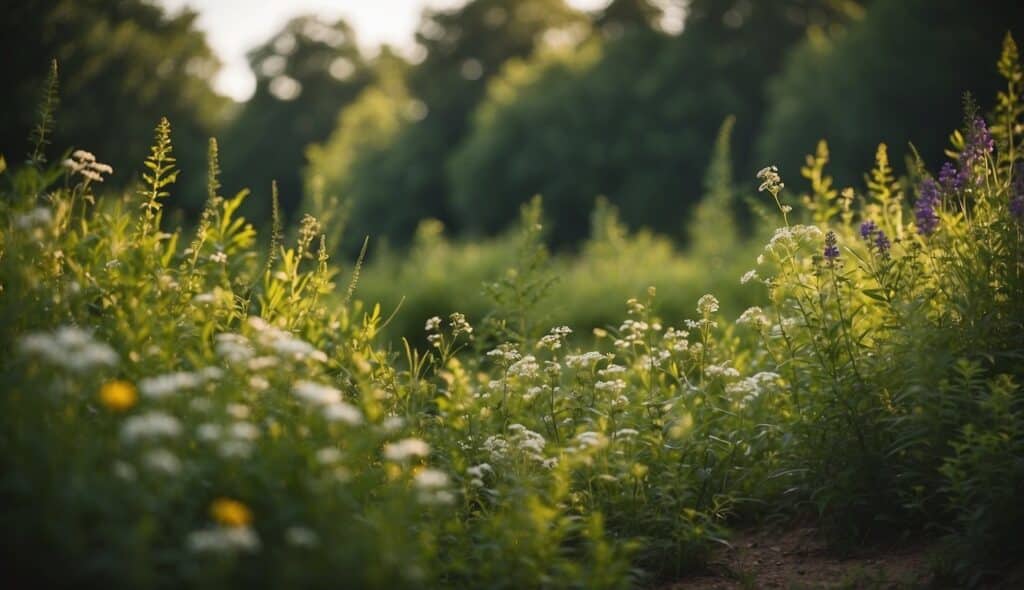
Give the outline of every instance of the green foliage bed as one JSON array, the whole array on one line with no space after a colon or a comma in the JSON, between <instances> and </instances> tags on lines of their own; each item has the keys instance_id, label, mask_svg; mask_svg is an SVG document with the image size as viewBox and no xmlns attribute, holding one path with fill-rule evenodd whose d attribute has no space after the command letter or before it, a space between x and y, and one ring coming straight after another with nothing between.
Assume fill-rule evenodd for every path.
<instances>
[{"instance_id":1,"label":"green foliage bed","mask_svg":"<svg viewBox=\"0 0 1024 590\"><path fill-rule=\"evenodd\" d=\"M0 540L7 579L33 581L32 587L629 587L692 571L735 526L778 514L814 515L842 547L900 534L941 534L950 541L944 572L959 584L979 584L1021 559L1017 536L1024 522L1019 496L1024 480L1024 408L1021 403L1024 302L1024 176L1020 146L1024 76L1015 44L1007 37L999 67L1008 84L987 119L969 104L964 126L954 137L950 163L935 175L922 168L896 180L881 146L865 193L835 190L824 171L825 151L809 161L810 194L797 204L771 166L759 174L777 228L741 280L767 294L734 322L707 293L684 311L661 309L655 288L627 300L617 328L572 339L573 327L546 324L542 296L551 284L535 206L528 207L511 270L487 288L496 304L471 324L462 313L426 321L426 345L393 352L376 341L384 320L380 307L363 305L338 280L317 220L303 219L294 242L283 244L276 226L267 252L257 248L254 230L235 214L245 195L220 195L217 145L210 144L208 204L195 233L166 227L162 219L177 177L168 121L160 122L138 194L97 196L108 167L85 150L46 162L52 100L45 101L29 164L1 171L0 304L3 390L0 394Z\"/></svg>"}]
</instances>

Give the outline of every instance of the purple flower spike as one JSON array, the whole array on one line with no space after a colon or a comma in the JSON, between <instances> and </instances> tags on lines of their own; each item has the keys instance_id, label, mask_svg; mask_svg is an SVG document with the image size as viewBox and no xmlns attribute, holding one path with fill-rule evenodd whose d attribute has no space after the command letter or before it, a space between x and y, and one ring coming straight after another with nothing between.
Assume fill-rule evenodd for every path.
<instances>
[{"instance_id":1,"label":"purple flower spike","mask_svg":"<svg viewBox=\"0 0 1024 590\"><path fill-rule=\"evenodd\" d=\"M919 191L919 197L915 204L915 210L916 224L920 233L926 236L931 235L937 228L939 223L939 219L935 209L940 203L940 198L937 184L934 180L929 178L924 180L921 184Z\"/></svg>"},{"instance_id":2,"label":"purple flower spike","mask_svg":"<svg viewBox=\"0 0 1024 590\"><path fill-rule=\"evenodd\" d=\"M962 189L966 181L966 175L963 170L959 170L950 162L945 162L939 172L939 181L944 192L949 193L957 192Z\"/></svg>"},{"instance_id":3,"label":"purple flower spike","mask_svg":"<svg viewBox=\"0 0 1024 590\"><path fill-rule=\"evenodd\" d=\"M877 249L880 256L887 258L891 247L891 243L883 231L879 230L875 238L874 244Z\"/></svg>"},{"instance_id":4,"label":"purple flower spike","mask_svg":"<svg viewBox=\"0 0 1024 590\"><path fill-rule=\"evenodd\" d=\"M835 233L832 231L828 231L825 237L825 241L824 258L831 263L838 259L840 254L837 245L837 239Z\"/></svg>"},{"instance_id":5,"label":"purple flower spike","mask_svg":"<svg viewBox=\"0 0 1024 590\"><path fill-rule=\"evenodd\" d=\"M863 222L860 226L860 233L861 237L865 240L869 240L878 230L877 226L872 220L868 220Z\"/></svg>"}]
</instances>

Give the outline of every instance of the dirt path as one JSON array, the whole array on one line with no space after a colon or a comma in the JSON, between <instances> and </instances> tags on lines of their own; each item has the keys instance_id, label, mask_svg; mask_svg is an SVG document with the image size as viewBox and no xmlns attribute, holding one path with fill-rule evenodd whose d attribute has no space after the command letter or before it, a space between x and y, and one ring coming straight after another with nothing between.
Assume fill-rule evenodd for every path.
<instances>
[{"instance_id":1,"label":"dirt path","mask_svg":"<svg viewBox=\"0 0 1024 590\"><path fill-rule=\"evenodd\" d=\"M840 557L828 551L817 529L807 527L784 531L754 531L738 534L731 542L732 547L718 551L709 564L709 573L681 580L665 586L661 590L739 590L770 589L793 590L830 589L907 590L926 587L930 582L927 551L928 547L923 544L904 545L896 548L878 549L847 557Z\"/></svg>"}]
</instances>

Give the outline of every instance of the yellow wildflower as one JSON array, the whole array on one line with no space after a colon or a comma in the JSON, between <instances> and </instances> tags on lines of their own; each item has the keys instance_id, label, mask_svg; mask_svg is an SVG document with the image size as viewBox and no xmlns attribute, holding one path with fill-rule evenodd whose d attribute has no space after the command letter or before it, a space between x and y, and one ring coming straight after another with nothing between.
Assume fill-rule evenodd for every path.
<instances>
[{"instance_id":1,"label":"yellow wildflower","mask_svg":"<svg viewBox=\"0 0 1024 590\"><path fill-rule=\"evenodd\" d=\"M252 513L246 505L236 500L228 498L219 498L212 503L210 510L211 515L219 524L231 527L244 527L251 523L252 519Z\"/></svg>"},{"instance_id":2,"label":"yellow wildflower","mask_svg":"<svg viewBox=\"0 0 1024 590\"><path fill-rule=\"evenodd\" d=\"M137 400L137 394L135 386L130 382L122 380L113 380L105 383L100 388L99 395L101 403L110 410L118 412L124 411L134 406Z\"/></svg>"}]
</instances>

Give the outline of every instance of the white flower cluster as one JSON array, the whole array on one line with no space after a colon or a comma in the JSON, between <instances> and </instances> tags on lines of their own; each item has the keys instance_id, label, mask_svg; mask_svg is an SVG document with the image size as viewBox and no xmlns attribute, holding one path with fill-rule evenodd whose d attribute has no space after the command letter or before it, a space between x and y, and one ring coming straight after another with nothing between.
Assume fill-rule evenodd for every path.
<instances>
[{"instance_id":1,"label":"white flower cluster","mask_svg":"<svg viewBox=\"0 0 1024 590\"><path fill-rule=\"evenodd\" d=\"M762 168L756 175L758 179L762 180L762 183L757 190L761 192L767 191L773 194L780 192L785 186L776 166L772 165Z\"/></svg>"},{"instance_id":2,"label":"white flower cluster","mask_svg":"<svg viewBox=\"0 0 1024 590\"><path fill-rule=\"evenodd\" d=\"M573 332L568 326L558 326L552 328L547 335L544 336L537 342L537 349L548 349L553 351L561 348L567 337Z\"/></svg>"},{"instance_id":3,"label":"white flower cluster","mask_svg":"<svg viewBox=\"0 0 1024 590\"><path fill-rule=\"evenodd\" d=\"M186 543L189 551L196 553L221 553L254 552L260 550L260 541L258 536L252 528L247 526L237 527L229 527L215 526L190 533Z\"/></svg>"},{"instance_id":4,"label":"white flower cluster","mask_svg":"<svg viewBox=\"0 0 1024 590\"><path fill-rule=\"evenodd\" d=\"M283 330L271 325L261 318L251 317L248 322L249 326L256 332L258 342L263 346L273 351L283 358L298 361L312 360L319 362L326 362L327 358L325 353L316 349L313 345Z\"/></svg>"},{"instance_id":5,"label":"white flower cluster","mask_svg":"<svg viewBox=\"0 0 1024 590\"><path fill-rule=\"evenodd\" d=\"M230 423L226 429L219 424L209 423L200 424L196 429L196 437L201 441L217 445L218 454L225 459L232 458L248 458L252 452L252 443L260 437L261 431L255 424L242 420Z\"/></svg>"},{"instance_id":6,"label":"white flower cluster","mask_svg":"<svg viewBox=\"0 0 1024 590\"><path fill-rule=\"evenodd\" d=\"M756 269L751 269L744 273L741 278L740 281L741 284L746 284L753 280L757 280L759 277Z\"/></svg>"},{"instance_id":7,"label":"white flower cluster","mask_svg":"<svg viewBox=\"0 0 1024 590\"><path fill-rule=\"evenodd\" d=\"M509 343L503 343L496 348L486 353L488 357L490 357L498 361L504 366L508 366L521 358L520 354L513 344Z\"/></svg>"},{"instance_id":8,"label":"white flower cluster","mask_svg":"<svg viewBox=\"0 0 1024 590\"><path fill-rule=\"evenodd\" d=\"M103 181L103 174L112 174L113 170L111 166L98 162L94 154L84 150L75 150L70 158L63 161L63 166L69 170L71 174L78 174L90 181L99 182Z\"/></svg>"},{"instance_id":9,"label":"white flower cluster","mask_svg":"<svg viewBox=\"0 0 1024 590\"><path fill-rule=\"evenodd\" d=\"M36 228L49 226L52 222L52 213L50 209L46 207L37 207L25 213L20 214L15 217L15 226L20 229L27 230Z\"/></svg>"},{"instance_id":10,"label":"white flower cluster","mask_svg":"<svg viewBox=\"0 0 1024 590\"><path fill-rule=\"evenodd\" d=\"M324 417L328 420L334 422L342 422L351 426L357 426L363 423L363 414L357 407L343 400L341 390L331 386L306 380L300 380L293 384L292 391L294 395L307 402L321 407Z\"/></svg>"},{"instance_id":11,"label":"white flower cluster","mask_svg":"<svg viewBox=\"0 0 1024 590\"><path fill-rule=\"evenodd\" d=\"M530 430L520 424L511 424L508 428L509 434L507 438L500 435L493 435L487 438L482 445L482 449L488 452L493 461L501 461L508 458L512 451L517 451L527 458L541 463L545 462L544 451L547 440L540 434Z\"/></svg>"},{"instance_id":12,"label":"white flower cluster","mask_svg":"<svg viewBox=\"0 0 1024 590\"><path fill-rule=\"evenodd\" d=\"M596 449L601 448L607 445L608 440L602 433L589 431L578 434L575 439L581 448L591 448Z\"/></svg>"},{"instance_id":13,"label":"white flower cluster","mask_svg":"<svg viewBox=\"0 0 1024 590\"><path fill-rule=\"evenodd\" d=\"M186 372L182 371L169 373L141 379L138 383L138 389L143 396L153 399L165 398L181 391L194 389L209 381L219 379L222 375L222 371L216 367L207 367L198 372Z\"/></svg>"},{"instance_id":14,"label":"white flower cluster","mask_svg":"<svg viewBox=\"0 0 1024 590\"><path fill-rule=\"evenodd\" d=\"M180 422L172 416L166 413L158 411L153 411L136 415L128 418L122 423L120 435L126 443L133 443L143 440L161 438L174 438L181 434L182 428Z\"/></svg>"},{"instance_id":15,"label":"white flower cluster","mask_svg":"<svg viewBox=\"0 0 1024 590\"><path fill-rule=\"evenodd\" d=\"M791 250L796 248L802 243L816 244L824 239L824 235L818 227L805 225L793 225L793 226L777 228L774 232L772 237L764 248L764 253L772 255L781 254L778 249L783 248Z\"/></svg>"},{"instance_id":16,"label":"white flower cluster","mask_svg":"<svg viewBox=\"0 0 1024 590\"><path fill-rule=\"evenodd\" d=\"M384 445L383 454L385 459L396 462L403 462L413 458L418 458L426 457L430 452L430 445L421 439L413 438L407 438L391 443Z\"/></svg>"},{"instance_id":17,"label":"white flower cluster","mask_svg":"<svg viewBox=\"0 0 1024 590\"><path fill-rule=\"evenodd\" d=\"M493 469L490 464L485 462L468 468L467 473L470 477L470 485L477 487L484 487L484 479L487 473L493 473Z\"/></svg>"},{"instance_id":18,"label":"white flower cluster","mask_svg":"<svg viewBox=\"0 0 1024 590\"><path fill-rule=\"evenodd\" d=\"M752 376L730 384L726 388L726 393L737 396L741 405L746 405L757 399L761 395L771 386L777 385L781 378L779 374L772 372L760 372Z\"/></svg>"},{"instance_id":19,"label":"white flower cluster","mask_svg":"<svg viewBox=\"0 0 1024 590\"><path fill-rule=\"evenodd\" d=\"M41 332L30 333L20 340L19 347L22 353L37 356L49 364L62 367L75 372L85 372L96 367L112 367L118 364L118 355L110 346L94 339L90 333L74 326L64 326L51 333Z\"/></svg>"},{"instance_id":20,"label":"white flower cluster","mask_svg":"<svg viewBox=\"0 0 1024 590\"><path fill-rule=\"evenodd\" d=\"M599 381L595 384L595 388L599 391L614 394L620 394L625 390L627 385L625 381L621 379L613 379L615 380L603 381Z\"/></svg>"},{"instance_id":21,"label":"white flower cluster","mask_svg":"<svg viewBox=\"0 0 1024 590\"><path fill-rule=\"evenodd\" d=\"M473 333L473 329L463 313L455 312L449 315L449 324L452 330L453 337L457 337L460 335L464 334L468 336Z\"/></svg>"},{"instance_id":22,"label":"white flower cluster","mask_svg":"<svg viewBox=\"0 0 1024 590\"><path fill-rule=\"evenodd\" d=\"M627 319L620 325L619 330L620 336L614 343L615 347L621 349L626 349L638 344L642 344L645 340L645 336L650 327L647 322L638 320Z\"/></svg>"},{"instance_id":23,"label":"white flower cluster","mask_svg":"<svg viewBox=\"0 0 1024 590\"><path fill-rule=\"evenodd\" d=\"M712 294L705 294L698 300L697 307L697 312L703 316L708 316L719 311L719 301Z\"/></svg>"},{"instance_id":24,"label":"white flower cluster","mask_svg":"<svg viewBox=\"0 0 1024 590\"><path fill-rule=\"evenodd\" d=\"M221 333L216 335L215 340L215 350L217 354L232 363L241 363L255 356L255 352L249 341L245 336L234 333Z\"/></svg>"},{"instance_id":25,"label":"white flower cluster","mask_svg":"<svg viewBox=\"0 0 1024 590\"><path fill-rule=\"evenodd\" d=\"M565 362L568 367L578 369L587 369L592 367L597 363L604 360L608 357L603 353L595 351L589 351L584 353L575 355L566 355Z\"/></svg>"},{"instance_id":26,"label":"white flower cluster","mask_svg":"<svg viewBox=\"0 0 1024 590\"><path fill-rule=\"evenodd\" d=\"M526 355L508 367L508 375L528 379L536 377L540 371L540 366L533 355Z\"/></svg>"},{"instance_id":27,"label":"white flower cluster","mask_svg":"<svg viewBox=\"0 0 1024 590\"><path fill-rule=\"evenodd\" d=\"M670 327L666 329L663 338L663 344L667 350L674 352L685 352L689 347L689 342L688 340L689 332L685 330Z\"/></svg>"},{"instance_id":28,"label":"white flower cluster","mask_svg":"<svg viewBox=\"0 0 1024 590\"><path fill-rule=\"evenodd\" d=\"M771 322L766 313L759 307L755 306L749 308L742 313L735 323L741 326L749 326L759 330L769 327Z\"/></svg>"},{"instance_id":29,"label":"white flower cluster","mask_svg":"<svg viewBox=\"0 0 1024 590\"><path fill-rule=\"evenodd\" d=\"M447 489L449 485L449 477L445 472L432 468L425 468L416 472L412 480L417 491L417 498L420 503L428 505L445 505L453 503L455 498L451 491Z\"/></svg>"},{"instance_id":30,"label":"white flower cluster","mask_svg":"<svg viewBox=\"0 0 1024 590\"><path fill-rule=\"evenodd\" d=\"M738 370L732 367L728 366L729 360L720 364L713 364L707 365L704 369L704 374L709 378L738 379L741 376Z\"/></svg>"}]
</instances>

